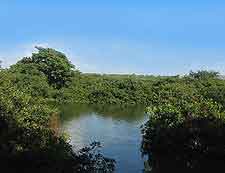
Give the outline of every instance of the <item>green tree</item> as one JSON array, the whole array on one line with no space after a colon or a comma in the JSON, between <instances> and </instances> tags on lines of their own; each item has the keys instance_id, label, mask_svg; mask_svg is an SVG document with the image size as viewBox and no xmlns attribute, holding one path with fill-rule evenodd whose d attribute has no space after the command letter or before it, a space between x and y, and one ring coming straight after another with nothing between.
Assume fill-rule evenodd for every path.
<instances>
[{"instance_id":1,"label":"green tree","mask_svg":"<svg viewBox=\"0 0 225 173\"><path fill-rule=\"evenodd\" d=\"M35 47L38 51L38 53L33 53L31 57L26 57L24 58L20 61L17 63L28 64L32 64L41 72L47 76L49 84L53 86L58 89L68 85L68 84L71 80L72 75L73 77L75 66L71 64L71 63L66 56L66 55L60 52L50 48Z\"/></svg>"},{"instance_id":2,"label":"green tree","mask_svg":"<svg viewBox=\"0 0 225 173\"><path fill-rule=\"evenodd\" d=\"M56 91L55 92L54 88L49 85L48 80L44 73L40 72L34 64L28 64L18 63L15 65L11 66L8 72L10 72L12 77L11 76L11 80L13 83L17 88L19 90L32 96L33 97L41 97L45 99L48 99L52 97Z\"/></svg>"}]
</instances>

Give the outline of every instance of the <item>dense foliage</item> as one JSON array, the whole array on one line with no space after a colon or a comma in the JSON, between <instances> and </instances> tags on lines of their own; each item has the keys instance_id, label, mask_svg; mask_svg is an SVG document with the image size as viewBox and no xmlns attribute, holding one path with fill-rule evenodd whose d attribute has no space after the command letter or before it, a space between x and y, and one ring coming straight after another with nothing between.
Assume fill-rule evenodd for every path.
<instances>
[{"instance_id":1,"label":"dense foliage","mask_svg":"<svg viewBox=\"0 0 225 173\"><path fill-rule=\"evenodd\" d=\"M143 133L142 152L150 157L150 163L159 163L159 161L154 159L159 155L163 158L167 157L174 162L168 165L164 163L159 166L162 167L167 167L173 165L173 171L177 171L177 164L181 169L180 171L188 170L188 172L201 172L205 166L207 159L213 160L217 160L218 167L224 167L220 162L225 160L225 149L224 151L225 142L224 138L225 132L225 116L224 97L225 81L218 78L215 72L199 72L195 73L191 72L189 76L184 77L180 79L160 82L155 83L153 86L154 96L152 101L147 110L149 116L149 120L143 127ZM207 165L208 170L210 170L210 165ZM211 164L213 167L214 170L215 165ZM154 165L153 168L158 169Z\"/></svg>"},{"instance_id":2,"label":"dense foliage","mask_svg":"<svg viewBox=\"0 0 225 173\"><path fill-rule=\"evenodd\" d=\"M159 79L155 77L142 77L131 75L124 76L120 75L113 75L115 76L108 75L86 74L82 74L74 76L72 83L69 87L62 89L57 101L61 102L62 101L79 103L108 105L106 104L123 105L148 105L152 96L151 86L154 81Z\"/></svg>"}]
</instances>

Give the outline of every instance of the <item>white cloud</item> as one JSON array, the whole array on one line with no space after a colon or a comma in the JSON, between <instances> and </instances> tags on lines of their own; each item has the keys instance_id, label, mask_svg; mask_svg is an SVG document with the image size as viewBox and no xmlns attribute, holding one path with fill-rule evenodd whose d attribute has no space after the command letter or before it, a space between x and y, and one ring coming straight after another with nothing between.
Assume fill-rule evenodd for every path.
<instances>
[{"instance_id":1,"label":"white cloud","mask_svg":"<svg viewBox=\"0 0 225 173\"><path fill-rule=\"evenodd\" d=\"M24 56L30 56L33 54L31 53L37 52L37 49L35 49L36 45L38 47L42 47L46 48L51 46L47 43L33 43L31 44L23 45L21 49L22 49L23 55Z\"/></svg>"},{"instance_id":2,"label":"white cloud","mask_svg":"<svg viewBox=\"0 0 225 173\"><path fill-rule=\"evenodd\" d=\"M67 56L71 62L75 65L76 68L82 72L93 73L98 72L98 70L97 66L94 66L96 65L89 63L91 62L86 62L81 56L75 55L76 54L71 51L73 50L68 51L70 50L63 50L63 51Z\"/></svg>"},{"instance_id":3,"label":"white cloud","mask_svg":"<svg viewBox=\"0 0 225 173\"><path fill-rule=\"evenodd\" d=\"M2 54L0 56L0 60L2 60L2 66L4 67L8 67L13 64L15 63L23 57L30 56L31 56L33 52L36 52L35 46L45 47L49 47L49 44L47 43L34 43L30 44L26 44L21 46L21 45L15 47L6 51L1 52Z\"/></svg>"}]
</instances>

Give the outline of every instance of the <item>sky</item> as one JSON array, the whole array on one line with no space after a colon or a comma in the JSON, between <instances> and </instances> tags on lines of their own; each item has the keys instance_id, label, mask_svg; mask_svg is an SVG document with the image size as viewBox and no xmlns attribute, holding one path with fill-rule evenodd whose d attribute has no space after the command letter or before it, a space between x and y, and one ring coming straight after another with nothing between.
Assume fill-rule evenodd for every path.
<instances>
[{"instance_id":1,"label":"sky","mask_svg":"<svg viewBox=\"0 0 225 173\"><path fill-rule=\"evenodd\" d=\"M215 70L225 75L225 0L188 0L183 1L177 0L107 0L22 0L18 1L12 0L0 0L0 58L3 62L3 67L8 67L20 59L24 56L30 56L35 51L34 46L40 46L53 48L65 53L71 61L81 72L110 73L128 73L162 75L168 75L185 74L192 70Z\"/></svg>"}]
</instances>

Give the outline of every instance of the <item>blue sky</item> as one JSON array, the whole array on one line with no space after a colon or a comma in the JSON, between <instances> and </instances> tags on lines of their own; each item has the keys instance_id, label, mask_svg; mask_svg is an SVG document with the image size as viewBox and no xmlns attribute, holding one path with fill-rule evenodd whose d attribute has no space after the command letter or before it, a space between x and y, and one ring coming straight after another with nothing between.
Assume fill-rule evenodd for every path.
<instances>
[{"instance_id":1,"label":"blue sky","mask_svg":"<svg viewBox=\"0 0 225 173\"><path fill-rule=\"evenodd\" d=\"M0 0L0 59L3 60L3 65L8 66L24 56L30 55L36 45L55 48L66 53L72 62L83 72L116 73L131 73L144 74L167 75L182 74L187 73L191 70L206 69L219 71L225 75L225 1L219 0L188 0L190 1L166 0L107 0L59 0L22 0L18 1L8 0Z\"/></svg>"}]
</instances>

